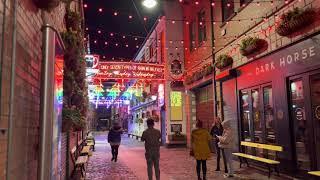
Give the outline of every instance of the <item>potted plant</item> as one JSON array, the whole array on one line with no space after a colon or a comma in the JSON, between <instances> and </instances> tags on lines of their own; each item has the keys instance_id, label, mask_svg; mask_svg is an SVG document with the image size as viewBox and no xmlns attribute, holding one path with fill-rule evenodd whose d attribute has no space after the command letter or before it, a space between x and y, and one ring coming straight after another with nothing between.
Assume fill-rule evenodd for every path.
<instances>
[{"instance_id":1,"label":"potted plant","mask_svg":"<svg viewBox=\"0 0 320 180\"><path fill-rule=\"evenodd\" d=\"M246 38L241 41L240 48L240 52L243 56L247 56L259 50L263 47L265 41L262 39L255 37L250 37Z\"/></svg>"},{"instance_id":2,"label":"potted plant","mask_svg":"<svg viewBox=\"0 0 320 180\"><path fill-rule=\"evenodd\" d=\"M303 9L297 7L292 10L289 11L281 16L281 20L279 24L276 27L276 32L281 36L286 36L290 35L295 32L308 25L314 22L316 15L315 10L312 8Z\"/></svg>"},{"instance_id":3,"label":"potted plant","mask_svg":"<svg viewBox=\"0 0 320 180\"><path fill-rule=\"evenodd\" d=\"M40 9L47 10L45 11L50 11L55 8L60 4L60 0L33 0L34 4Z\"/></svg>"},{"instance_id":4,"label":"potted plant","mask_svg":"<svg viewBox=\"0 0 320 180\"><path fill-rule=\"evenodd\" d=\"M216 60L215 66L219 69L220 69L220 70L232 65L233 61L232 57L228 55L224 54L223 54L219 56L218 57Z\"/></svg>"}]
</instances>

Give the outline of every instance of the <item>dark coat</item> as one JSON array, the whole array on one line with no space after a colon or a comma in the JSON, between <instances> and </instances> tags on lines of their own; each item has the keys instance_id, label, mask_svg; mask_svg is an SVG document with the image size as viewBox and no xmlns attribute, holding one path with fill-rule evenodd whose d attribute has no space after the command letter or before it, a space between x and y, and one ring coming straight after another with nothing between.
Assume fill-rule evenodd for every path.
<instances>
[{"instance_id":1,"label":"dark coat","mask_svg":"<svg viewBox=\"0 0 320 180\"><path fill-rule=\"evenodd\" d=\"M216 136L222 136L223 132L223 128L221 124L219 125L221 126L214 125L211 130L210 135L211 133L212 137L216 138ZM216 140L215 143L217 143L220 141Z\"/></svg>"},{"instance_id":2,"label":"dark coat","mask_svg":"<svg viewBox=\"0 0 320 180\"><path fill-rule=\"evenodd\" d=\"M109 142L116 143L120 143L121 141L121 137L122 131L121 127L114 127L109 131L108 136L108 142L111 143Z\"/></svg>"}]
</instances>

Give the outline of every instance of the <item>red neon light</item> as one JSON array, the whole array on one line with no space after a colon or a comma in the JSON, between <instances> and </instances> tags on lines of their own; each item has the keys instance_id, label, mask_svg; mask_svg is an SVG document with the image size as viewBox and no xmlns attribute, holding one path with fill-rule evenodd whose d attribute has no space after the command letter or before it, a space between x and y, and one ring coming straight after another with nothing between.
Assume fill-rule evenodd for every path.
<instances>
[{"instance_id":1,"label":"red neon light","mask_svg":"<svg viewBox=\"0 0 320 180\"><path fill-rule=\"evenodd\" d=\"M152 64L143 63L121 62L100 62L98 67L99 71L96 76L96 78L103 79L144 79L159 80L163 80L164 78L164 65Z\"/></svg>"}]
</instances>

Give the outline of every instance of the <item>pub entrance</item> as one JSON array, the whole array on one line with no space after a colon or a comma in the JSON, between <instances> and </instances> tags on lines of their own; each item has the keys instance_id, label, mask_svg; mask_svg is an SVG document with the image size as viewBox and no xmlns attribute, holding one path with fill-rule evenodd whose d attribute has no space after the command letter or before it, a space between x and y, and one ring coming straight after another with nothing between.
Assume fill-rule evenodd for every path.
<instances>
[{"instance_id":1,"label":"pub entrance","mask_svg":"<svg viewBox=\"0 0 320 180\"><path fill-rule=\"evenodd\" d=\"M290 120L291 126L294 155L295 164L297 169L303 171L316 170L320 170L320 101L320 70L307 73L288 78L288 86Z\"/></svg>"}]
</instances>

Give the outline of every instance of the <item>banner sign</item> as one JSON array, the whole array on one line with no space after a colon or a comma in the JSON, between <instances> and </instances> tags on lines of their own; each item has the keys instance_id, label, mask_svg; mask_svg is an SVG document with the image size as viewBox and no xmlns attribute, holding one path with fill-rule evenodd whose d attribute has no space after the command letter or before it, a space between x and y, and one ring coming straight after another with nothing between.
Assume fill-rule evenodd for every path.
<instances>
[{"instance_id":1,"label":"banner sign","mask_svg":"<svg viewBox=\"0 0 320 180\"><path fill-rule=\"evenodd\" d=\"M164 78L164 65L163 65L144 63L121 62L100 62L99 65L99 71L96 76L96 78L105 79L140 79L159 80L163 80Z\"/></svg>"}]
</instances>

